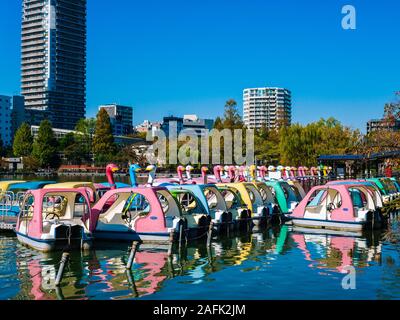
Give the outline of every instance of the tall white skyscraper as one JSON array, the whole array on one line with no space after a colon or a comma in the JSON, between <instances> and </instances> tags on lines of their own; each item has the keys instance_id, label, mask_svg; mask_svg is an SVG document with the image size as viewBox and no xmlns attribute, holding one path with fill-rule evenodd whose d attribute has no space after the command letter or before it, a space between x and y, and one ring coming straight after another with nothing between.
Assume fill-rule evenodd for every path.
<instances>
[{"instance_id":1,"label":"tall white skyscraper","mask_svg":"<svg viewBox=\"0 0 400 320\"><path fill-rule=\"evenodd\" d=\"M264 126L270 129L277 128L280 124L291 125L291 93L288 89L268 87L264 87L262 88L252 88L244 89L243 94L243 121L248 128L260 128Z\"/></svg>"},{"instance_id":2,"label":"tall white skyscraper","mask_svg":"<svg viewBox=\"0 0 400 320\"><path fill-rule=\"evenodd\" d=\"M52 122L54 128L73 129L78 120L85 117L86 95L86 0L23 0L22 21L21 62L21 90L25 100L25 108L42 111L36 113L43 115L43 111Z\"/></svg>"}]
</instances>

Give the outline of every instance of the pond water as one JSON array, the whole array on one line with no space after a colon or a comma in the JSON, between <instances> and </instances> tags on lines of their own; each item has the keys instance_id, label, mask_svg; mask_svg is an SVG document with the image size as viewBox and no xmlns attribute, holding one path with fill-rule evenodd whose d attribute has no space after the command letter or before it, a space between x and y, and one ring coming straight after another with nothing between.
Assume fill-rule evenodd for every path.
<instances>
[{"instance_id":1,"label":"pond water","mask_svg":"<svg viewBox=\"0 0 400 320\"><path fill-rule=\"evenodd\" d=\"M348 236L298 232L289 225L278 228L266 229L261 232L214 240L209 250L204 241L190 244L178 253L176 248L172 257L168 257L167 250L141 248L137 254L131 272L126 272L125 267L129 252L128 243L98 243L95 249L87 253L76 251L72 253L60 289L55 288L54 280L62 252L43 254L20 245L14 236L0 234L0 299L186 299L372 299L400 299L400 244L393 244L382 240L382 232L367 233L361 236ZM348 266L354 267L355 277L350 280L343 279L349 274ZM345 290L342 283L356 287ZM397 222L393 226L395 232L400 231Z\"/></svg>"},{"instance_id":2,"label":"pond water","mask_svg":"<svg viewBox=\"0 0 400 320\"><path fill-rule=\"evenodd\" d=\"M224 239L214 239L211 248L207 248L204 239L196 243L188 243L179 254L177 247L169 258L166 248L156 250L141 247L131 271L127 273L125 267L129 253L129 243L97 243L94 249L89 252L73 251L60 288L56 288L54 281L62 252L43 254L22 246L13 235L0 234L0 300L15 299L49 300L54 299L276 299L400 299L400 243L392 243L384 240L383 232L369 232L357 236L324 234L309 231L303 232L288 226L272 228L245 235L237 235ZM59 181L105 181L105 177L64 176L53 179ZM396 234L400 231L398 221L394 221L392 229ZM27 180L43 180L49 177L23 177ZM118 177L118 181L129 183L128 177Z\"/></svg>"}]
</instances>

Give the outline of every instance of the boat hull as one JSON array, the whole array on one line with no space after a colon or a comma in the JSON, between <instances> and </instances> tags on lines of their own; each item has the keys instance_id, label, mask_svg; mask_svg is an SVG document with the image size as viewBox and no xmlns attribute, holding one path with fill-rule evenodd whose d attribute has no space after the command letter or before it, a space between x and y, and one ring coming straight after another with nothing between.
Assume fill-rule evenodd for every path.
<instances>
[{"instance_id":1,"label":"boat hull","mask_svg":"<svg viewBox=\"0 0 400 320\"><path fill-rule=\"evenodd\" d=\"M82 248L89 249L92 245L92 239L89 238L84 240L82 239L71 239L70 243L65 239L59 240L61 239L50 239L46 240L33 238L17 232L16 233L18 241L24 245L39 251L46 252L54 251L58 250L62 250L66 248L71 249L77 249Z\"/></svg>"},{"instance_id":2,"label":"boat hull","mask_svg":"<svg viewBox=\"0 0 400 320\"><path fill-rule=\"evenodd\" d=\"M125 241L140 241L144 243L161 243L159 244L169 243L169 237L170 237L169 233L138 233L133 231L129 232L125 231L114 231L98 230L94 232L94 238L97 239L102 240Z\"/></svg>"},{"instance_id":3,"label":"boat hull","mask_svg":"<svg viewBox=\"0 0 400 320\"><path fill-rule=\"evenodd\" d=\"M302 227L311 228L327 229L345 231L361 231L365 229L368 223L364 222L348 222L328 220L309 219L305 218L292 218L291 220L294 226L298 226Z\"/></svg>"}]
</instances>

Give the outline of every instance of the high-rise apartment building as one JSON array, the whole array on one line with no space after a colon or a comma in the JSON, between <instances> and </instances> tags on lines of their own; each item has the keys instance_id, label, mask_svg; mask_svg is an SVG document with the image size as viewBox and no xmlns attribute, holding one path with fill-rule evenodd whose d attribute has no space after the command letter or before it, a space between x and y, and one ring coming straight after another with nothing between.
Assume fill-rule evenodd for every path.
<instances>
[{"instance_id":1,"label":"high-rise apartment building","mask_svg":"<svg viewBox=\"0 0 400 320\"><path fill-rule=\"evenodd\" d=\"M291 93L288 89L280 88L265 87L263 88L251 88L243 90L243 120L245 125L249 128L260 128L264 126L270 129L276 128L281 125L291 125Z\"/></svg>"},{"instance_id":2,"label":"high-rise apartment building","mask_svg":"<svg viewBox=\"0 0 400 320\"><path fill-rule=\"evenodd\" d=\"M110 118L111 123L113 130L113 136L125 136L133 133L133 108L129 106L124 106L116 104L108 104L99 106L99 110L102 108L106 110Z\"/></svg>"},{"instance_id":3,"label":"high-rise apartment building","mask_svg":"<svg viewBox=\"0 0 400 320\"><path fill-rule=\"evenodd\" d=\"M73 129L78 120L85 117L86 93L86 0L23 0L22 23L21 68L21 87L26 109L38 110L41 119L44 112L55 128ZM39 121L33 120L34 124Z\"/></svg>"}]
</instances>

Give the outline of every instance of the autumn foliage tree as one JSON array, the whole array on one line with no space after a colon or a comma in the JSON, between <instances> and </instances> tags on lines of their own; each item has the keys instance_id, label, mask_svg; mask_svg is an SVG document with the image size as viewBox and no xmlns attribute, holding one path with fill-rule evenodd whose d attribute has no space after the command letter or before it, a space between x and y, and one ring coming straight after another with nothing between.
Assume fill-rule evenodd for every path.
<instances>
[{"instance_id":1,"label":"autumn foliage tree","mask_svg":"<svg viewBox=\"0 0 400 320\"><path fill-rule=\"evenodd\" d=\"M390 151L395 151L400 150L400 131L395 129L397 124L400 120L400 92L396 92L396 100L392 102L388 103L384 106L384 114L381 125L377 130L373 130L367 135L363 139L358 146L358 152L366 154Z\"/></svg>"}]
</instances>

